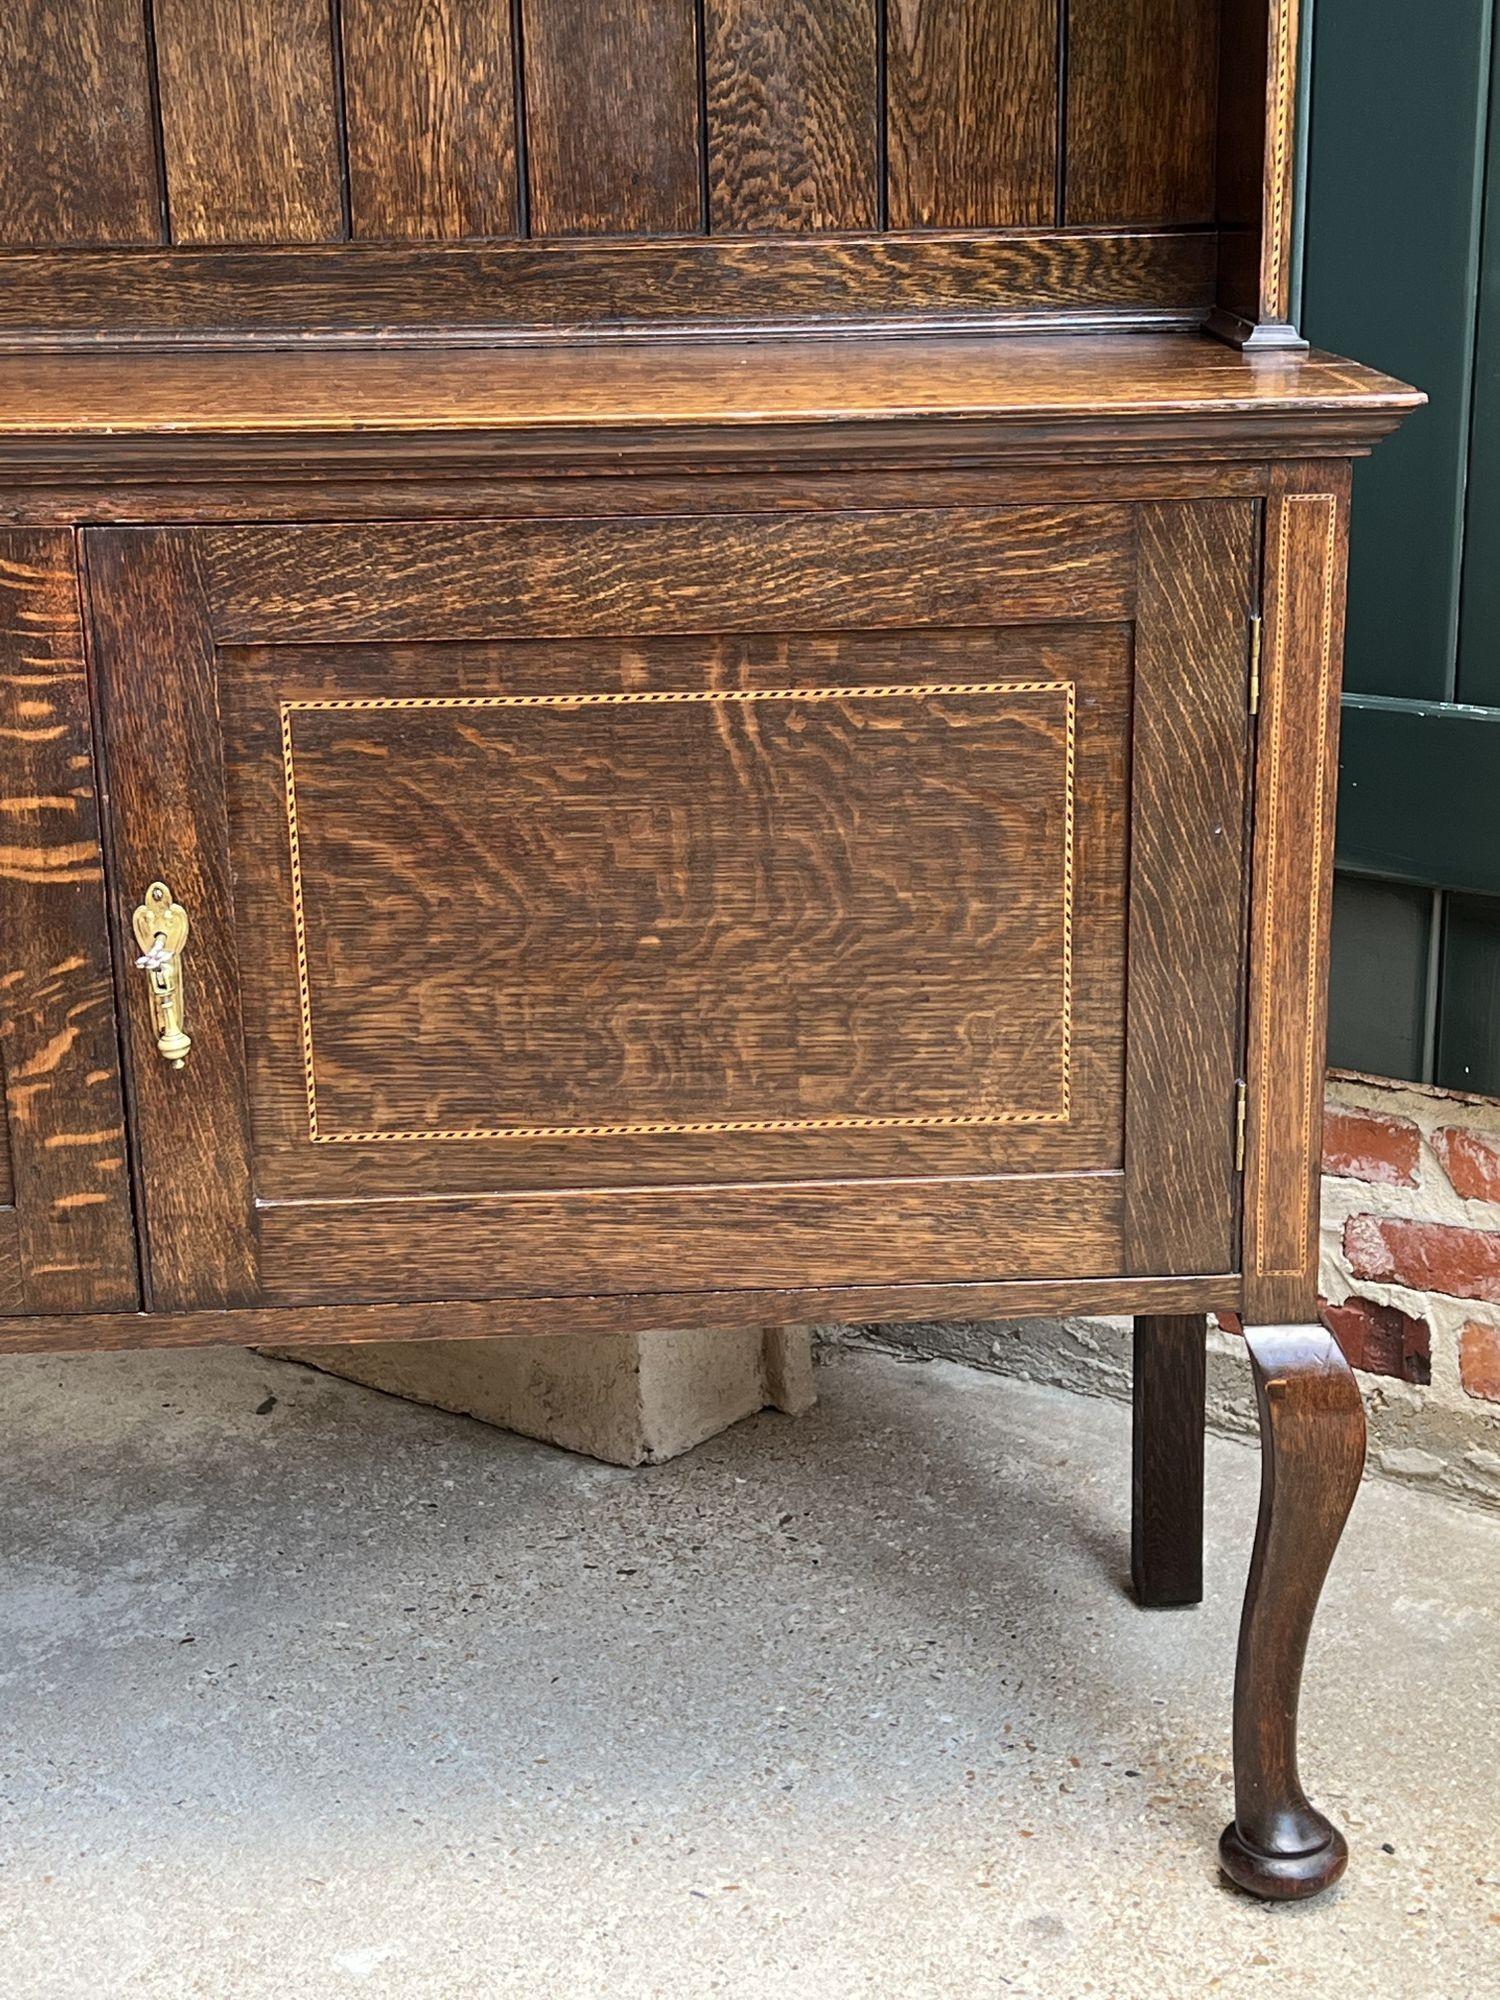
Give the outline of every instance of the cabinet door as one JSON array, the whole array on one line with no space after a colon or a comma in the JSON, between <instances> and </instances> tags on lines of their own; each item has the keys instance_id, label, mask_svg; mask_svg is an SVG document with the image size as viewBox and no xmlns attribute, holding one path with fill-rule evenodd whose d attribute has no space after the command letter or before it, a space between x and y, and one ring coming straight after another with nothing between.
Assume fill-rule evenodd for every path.
<instances>
[{"instance_id":1,"label":"cabinet door","mask_svg":"<svg viewBox=\"0 0 1500 2000\"><path fill-rule=\"evenodd\" d=\"M74 539L69 531L0 531L0 1058L5 1084L0 1130L0 1313L60 1313L134 1309L138 1303L135 1249Z\"/></svg>"},{"instance_id":2,"label":"cabinet door","mask_svg":"<svg viewBox=\"0 0 1500 2000\"><path fill-rule=\"evenodd\" d=\"M157 1305L323 1302L1225 1270L1232 1266L1238 962L1242 927L1246 643L1255 509L1237 502L1190 507L1038 506L702 517L97 531L90 552L120 925L154 880L186 909L183 1069L162 1061L144 988L127 1020L152 1294Z\"/></svg>"}]
</instances>

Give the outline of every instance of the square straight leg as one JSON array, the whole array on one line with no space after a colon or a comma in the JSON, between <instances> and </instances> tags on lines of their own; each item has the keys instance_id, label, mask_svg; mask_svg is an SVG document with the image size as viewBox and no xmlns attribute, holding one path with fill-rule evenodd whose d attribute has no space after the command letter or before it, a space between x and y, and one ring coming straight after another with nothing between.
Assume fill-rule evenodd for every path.
<instances>
[{"instance_id":1,"label":"square straight leg","mask_svg":"<svg viewBox=\"0 0 1500 2000\"><path fill-rule=\"evenodd\" d=\"M1201 1602L1207 1315L1139 1316L1134 1321L1132 1532L1132 1579L1139 1603L1149 1607L1185 1606Z\"/></svg>"}]
</instances>

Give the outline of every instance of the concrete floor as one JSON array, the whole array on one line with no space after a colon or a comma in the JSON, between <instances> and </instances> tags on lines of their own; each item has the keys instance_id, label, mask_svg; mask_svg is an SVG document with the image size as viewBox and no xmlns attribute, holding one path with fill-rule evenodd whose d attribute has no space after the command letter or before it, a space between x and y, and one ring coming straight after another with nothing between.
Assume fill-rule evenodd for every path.
<instances>
[{"instance_id":1,"label":"concrete floor","mask_svg":"<svg viewBox=\"0 0 1500 2000\"><path fill-rule=\"evenodd\" d=\"M1252 1450L1211 1440L1209 1600L1198 1612L1141 1614L1125 1597L1129 1419L1121 1408L992 1377L849 1351L819 1372L823 1406L807 1420L762 1416L665 1469L618 1472L304 1371L241 1353L10 1361L0 1374L0 1991L7 2000L528 1996L854 2000L854 1996L1440 1996L1500 1995L1500 1803L1496 1780L1500 1525L1394 1486L1367 1485L1336 1568L1309 1678L1303 1758L1313 1792L1350 1832L1352 1875L1321 1904L1269 1911L1220 1886L1212 1852L1229 1804L1229 1701L1234 1632L1258 1479Z\"/></svg>"}]
</instances>

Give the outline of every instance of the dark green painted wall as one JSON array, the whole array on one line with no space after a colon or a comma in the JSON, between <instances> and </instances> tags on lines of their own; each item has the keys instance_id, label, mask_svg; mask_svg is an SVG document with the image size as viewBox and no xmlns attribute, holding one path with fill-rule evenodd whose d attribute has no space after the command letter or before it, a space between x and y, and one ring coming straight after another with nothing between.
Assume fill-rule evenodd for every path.
<instances>
[{"instance_id":1,"label":"dark green painted wall","mask_svg":"<svg viewBox=\"0 0 1500 2000\"><path fill-rule=\"evenodd\" d=\"M1315 0L1308 36L1300 320L1311 341L1380 366L1427 389L1432 402L1356 471L1330 1038L1330 1060L1345 1066L1500 1093L1500 86L1494 0Z\"/></svg>"}]
</instances>

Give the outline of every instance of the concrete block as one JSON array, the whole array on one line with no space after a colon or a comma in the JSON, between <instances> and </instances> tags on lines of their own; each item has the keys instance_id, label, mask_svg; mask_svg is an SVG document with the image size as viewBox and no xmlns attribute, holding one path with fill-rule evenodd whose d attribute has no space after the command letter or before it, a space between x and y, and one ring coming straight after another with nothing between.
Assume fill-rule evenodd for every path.
<instances>
[{"instance_id":1,"label":"concrete block","mask_svg":"<svg viewBox=\"0 0 1500 2000\"><path fill-rule=\"evenodd\" d=\"M668 1461L765 1406L800 1415L815 1403L810 1327L738 1330L664 1329L635 1334L594 1334L478 1340L353 1344L261 1350L274 1358L302 1363L386 1393L468 1416L617 1465L631 1466Z\"/></svg>"}]
</instances>

